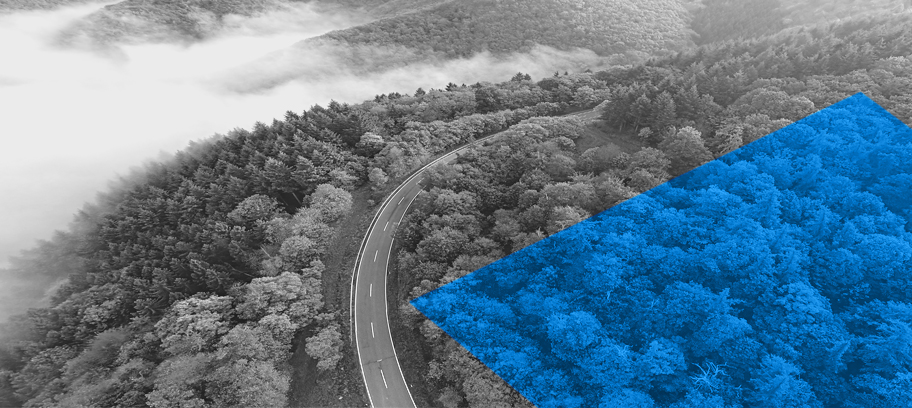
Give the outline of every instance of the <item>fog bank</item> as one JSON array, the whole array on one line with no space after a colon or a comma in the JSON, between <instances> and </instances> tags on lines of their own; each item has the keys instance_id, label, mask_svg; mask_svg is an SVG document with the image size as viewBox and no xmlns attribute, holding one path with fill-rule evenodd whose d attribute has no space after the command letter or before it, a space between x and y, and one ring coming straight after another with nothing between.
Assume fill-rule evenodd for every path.
<instances>
[{"instance_id":1,"label":"fog bank","mask_svg":"<svg viewBox=\"0 0 912 408\"><path fill-rule=\"evenodd\" d=\"M132 166L185 147L189 141L201 139L239 127L249 128L257 121L269 123L289 110L302 111L315 104L325 105L330 101L356 103L389 92L412 93L418 88L444 88L448 82L504 81L520 70L539 79L558 70L578 70L599 65L600 59L590 51L562 52L542 47L527 54L493 58L487 54L452 61L422 60L422 55L409 55L410 64L375 72L349 66L354 58L370 64L372 57L382 62L405 50L332 47L309 53L297 52L300 40L365 22L364 16L322 15L307 6L252 18L228 18L218 35L195 45L144 44L121 45L115 52L98 53L87 48L62 48L58 40L61 32L101 6L97 4L49 11L18 13L0 16L0 55L5 56L0 68L0 122L3 144L0 157L0 267L6 266L8 257L34 245L36 240L50 238L54 230L65 229L75 212L107 186L109 180L128 173ZM20 309L25 305L3 294L4 302ZM16 286L11 282L0 282L3 293ZM0 319L7 313L0 304Z\"/></svg>"},{"instance_id":2,"label":"fog bank","mask_svg":"<svg viewBox=\"0 0 912 408\"><path fill-rule=\"evenodd\" d=\"M4 60L0 67L0 122L3 144L0 156L0 266L12 255L33 244L35 239L49 237L54 229L64 228L78 208L106 186L107 180L148 158L155 158L160 151L172 152L185 146L188 141L282 116L287 109L298 110L333 97L329 92L320 94L301 86L281 88L256 95L227 95L207 81L213 72L248 61L306 38L363 22L363 18L318 15L307 7L245 19L229 17L222 32L210 40L190 46L164 45L133 45L120 47L119 52L101 54L83 49L66 49L58 46L58 33L102 6L97 4L40 12L24 12L0 16L0 53Z\"/></svg>"}]
</instances>

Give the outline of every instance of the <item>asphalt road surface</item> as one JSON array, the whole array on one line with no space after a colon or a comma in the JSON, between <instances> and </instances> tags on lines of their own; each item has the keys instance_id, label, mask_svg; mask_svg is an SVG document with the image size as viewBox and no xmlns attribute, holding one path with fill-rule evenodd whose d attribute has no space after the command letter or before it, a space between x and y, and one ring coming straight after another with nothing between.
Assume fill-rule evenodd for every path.
<instances>
[{"instance_id":1,"label":"asphalt road surface","mask_svg":"<svg viewBox=\"0 0 912 408\"><path fill-rule=\"evenodd\" d=\"M373 221L363 241L353 276L352 309L353 332L360 365L371 406L402 408L416 406L403 376L392 340L388 316L387 287L388 265L393 244L394 232L414 200L422 191L421 181L427 168L454 160L460 152L468 148L471 144L454 150L425 166L407 179L385 200ZM593 109L566 115L588 120L596 118L598 114ZM474 142L478 143L498 136L495 134Z\"/></svg>"}]
</instances>

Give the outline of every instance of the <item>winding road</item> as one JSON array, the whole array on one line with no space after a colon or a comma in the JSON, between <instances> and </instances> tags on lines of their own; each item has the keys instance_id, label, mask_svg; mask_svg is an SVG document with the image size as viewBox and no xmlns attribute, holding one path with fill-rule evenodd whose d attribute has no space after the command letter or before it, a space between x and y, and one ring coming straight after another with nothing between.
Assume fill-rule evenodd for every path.
<instances>
[{"instance_id":1,"label":"winding road","mask_svg":"<svg viewBox=\"0 0 912 408\"><path fill-rule=\"evenodd\" d=\"M363 240L353 273L352 304L353 337L358 355L359 363L371 406L402 408L416 406L399 364L391 334L388 315L387 288L388 267L396 228L404 217L409 207L422 191L421 181L427 168L454 160L459 152L484 141L496 137L498 133L478 140L454 150L438 158L415 172L393 191L382 204L374 218ZM594 110L586 110L567 115L579 117L584 120L592 120L599 114Z\"/></svg>"}]
</instances>

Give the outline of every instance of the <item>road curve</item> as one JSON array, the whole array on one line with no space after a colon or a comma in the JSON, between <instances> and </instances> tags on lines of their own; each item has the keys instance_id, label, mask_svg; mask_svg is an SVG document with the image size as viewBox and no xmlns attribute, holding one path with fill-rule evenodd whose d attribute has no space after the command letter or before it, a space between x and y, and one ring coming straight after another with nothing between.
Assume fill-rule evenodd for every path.
<instances>
[{"instance_id":1,"label":"road curve","mask_svg":"<svg viewBox=\"0 0 912 408\"><path fill-rule=\"evenodd\" d=\"M371 406L397 408L416 407L398 361L389 326L387 294L388 265L391 255L395 230L404 217L409 207L422 190L420 183L424 177L424 171L429 167L454 160L458 153L474 145L497 136L497 133L454 150L438 158L415 172L394 190L380 206L362 242L353 273L352 284L352 302L351 315L353 336L359 363ZM585 120L593 119L598 115L593 109L569 114Z\"/></svg>"}]
</instances>

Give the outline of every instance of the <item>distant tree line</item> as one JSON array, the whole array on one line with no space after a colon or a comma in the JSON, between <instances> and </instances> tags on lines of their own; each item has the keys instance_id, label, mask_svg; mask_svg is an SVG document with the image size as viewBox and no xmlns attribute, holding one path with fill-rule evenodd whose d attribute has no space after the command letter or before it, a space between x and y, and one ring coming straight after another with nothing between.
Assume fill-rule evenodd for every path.
<instances>
[{"instance_id":1,"label":"distant tree line","mask_svg":"<svg viewBox=\"0 0 912 408\"><path fill-rule=\"evenodd\" d=\"M321 38L337 40L349 45L400 46L450 57L468 57L485 50L497 54L529 51L533 45L538 44L566 50L581 48L589 49L603 55L628 53L637 58L682 48L691 45L687 2L654 0L633 2L625 1L506 0L502 1L472 0L445 3L428 10L412 13L326 34Z\"/></svg>"}]
</instances>

